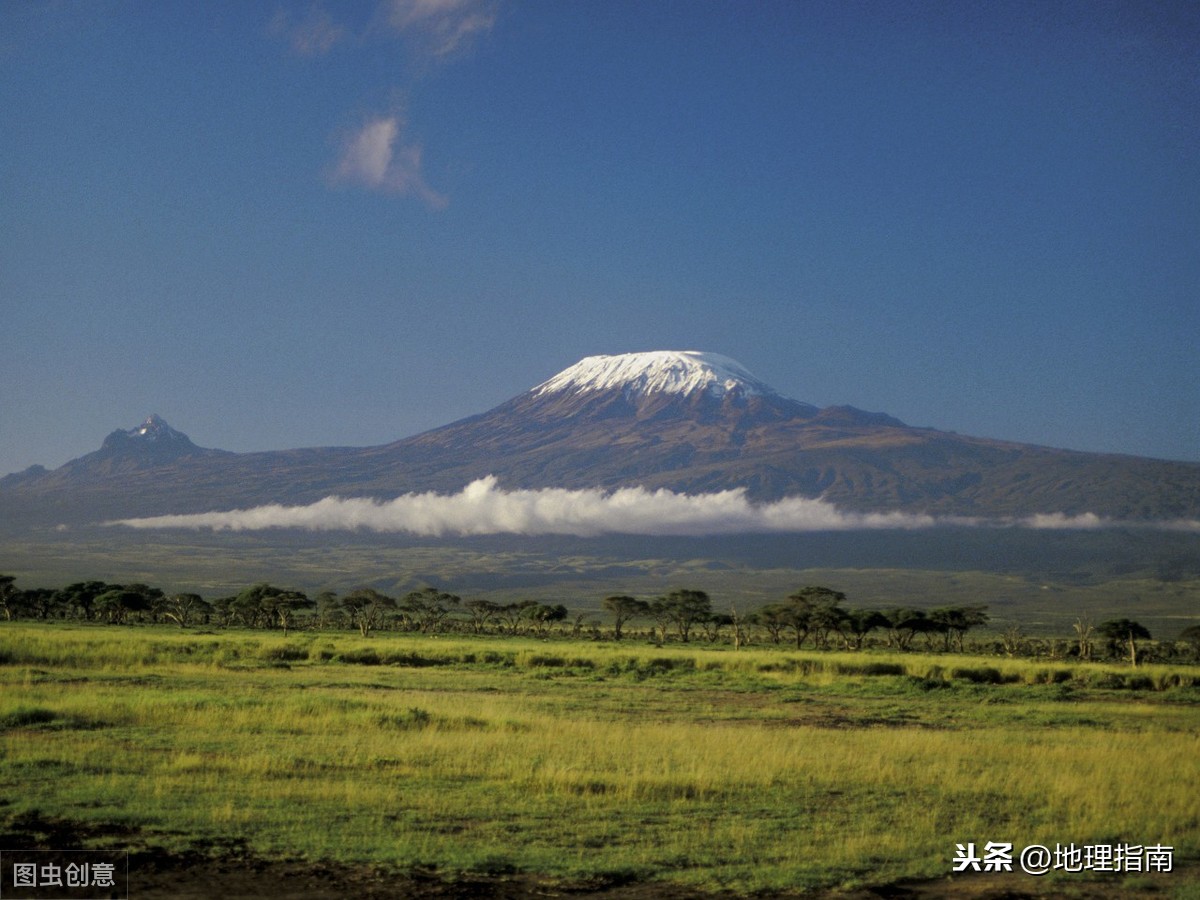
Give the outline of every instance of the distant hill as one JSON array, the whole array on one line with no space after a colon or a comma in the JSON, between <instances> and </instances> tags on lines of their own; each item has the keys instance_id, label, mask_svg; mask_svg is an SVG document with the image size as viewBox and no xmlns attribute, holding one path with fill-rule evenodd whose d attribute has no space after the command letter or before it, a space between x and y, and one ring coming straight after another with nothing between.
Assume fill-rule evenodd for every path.
<instances>
[{"instance_id":1,"label":"distant hill","mask_svg":"<svg viewBox=\"0 0 1200 900\"><path fill-rule=\"evenodd\" d=\"M50 471L38 466L0 479L0 519L8 529L251 507L268 503L309 504L330 495L388 497L411 492L455 492L474 479L493 474L503 488L613 488L636 485L692 493L744 488L757 501L791 496L820 497L844 509L997 518L1059 513L1138 521L1200 519L1200 464L1054 449L911 427L888 415L842 406L821 408L780 395L733 360L712 353L661 351L587 358L532 389L484 413L383 446L318 448L240 454L202 448L155 415L136 429L113 431L98 450Z\"/></svg>"}]
</instances>

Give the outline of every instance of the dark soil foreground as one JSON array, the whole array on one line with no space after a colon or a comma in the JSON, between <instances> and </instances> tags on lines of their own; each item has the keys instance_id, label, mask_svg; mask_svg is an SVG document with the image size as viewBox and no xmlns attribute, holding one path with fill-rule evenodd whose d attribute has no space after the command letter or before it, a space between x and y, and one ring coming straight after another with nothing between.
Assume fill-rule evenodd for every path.
<instances>
[{"instance_id":1,"label":"dark soil foreground","mask_svg":"<svg viewBox=\"0 0 1200 900\"><path fill-rule=\"evenodd\" d=\"M611 878L569 883L525 873L459 874L417 869L395 872L376 867L261 858L235 843L179 853L146 846L135 833L42 817L34 813L11 818L0 831L0 850L67 851L102 845L112 848L126 839L129 846L142 846L129 852L129 900L198 900L271 897L280 900L323 900L335 898L366 900L524 900L555 898L574 900L794 900L801 898L835 898L842 900L934 900L938 898L968 898L972 900L1044 900L1061 897L1082 900L1114 900L1133 897L1172 898L1185 883L1200 897L1200 863L1176 863L1174 872L1123 876L1062 875L1057 879L1039 879L1019 873L980 873L929 880L897 882L846 890L737 893L732 891L707 892L658 882Z\"/></svg>"}]
</instances>

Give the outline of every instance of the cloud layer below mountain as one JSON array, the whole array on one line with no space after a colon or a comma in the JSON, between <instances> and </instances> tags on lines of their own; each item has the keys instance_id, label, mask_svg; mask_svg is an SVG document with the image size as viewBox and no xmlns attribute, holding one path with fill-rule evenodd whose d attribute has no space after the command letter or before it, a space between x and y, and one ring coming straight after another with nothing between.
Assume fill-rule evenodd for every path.
<instances>
[{"instance_id":1,"label":"cloud layer below mountain","mask_svg":"<svg viewBox=\"0 0 1200 900\"><path fill-rule=\"evenodd\" d=\"M609 492L593 489L500 490L493 475L473 482L456 494L406 494L391 500L329 497L308 506L265 505L249 509L120 520L106 523L142 529L181 528L244 531L269 529L356 530L429 536L502 534L595 536L610 533L674 536L885 529L919 529L946 526L1016 526L1053 529L1092 529L1125 525L1093 516L1041 515L1022 520L1002 521L892 513L858 513L842 511L822 499L786 498L773 503L753 504L742 489L694 495L629 487ZM1200 522L1174 522L1157 527L1200 531Z\"/></svg>"}]
</instances>

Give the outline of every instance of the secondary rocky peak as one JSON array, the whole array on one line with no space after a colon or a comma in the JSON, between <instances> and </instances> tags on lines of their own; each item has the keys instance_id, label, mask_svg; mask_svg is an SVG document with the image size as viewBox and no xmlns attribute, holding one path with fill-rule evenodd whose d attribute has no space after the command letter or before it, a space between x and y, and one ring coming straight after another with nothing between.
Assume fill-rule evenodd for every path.
<instances>
[{"instance_id":1,"label":"secondary rocky peak","mask_svg":"<svg viewBox=\"0 0 1200 900\"><path fill-rule=\"evenodd\" d=\"M149 442L171 441L176 442L186 442L190 443L190 439L184 434L174 429L158 414L152 414L139 426L123 433L127 436L134 439L139 438Z\"/></svg>"},{"instance_id":2,"label":"secondary rocky peak","mask_svg":"<svg viewBox=\"0 0 1200 900\"><path fill-rule=\"evenodd\" d=\"M140 425L129 430L120 429L112 433L105 439L102 450L119 450L156 447L162 450L169 448L176 450L195 448L189 437L185 434L172 428L160 415L152 414Z\"/></svg>"},{"instance_id":3,"label":"secondary rocky peak","mask_svg":"<svg viewBox=\"0 0 1200 900\"><path fill-rule=\"evenodd\" d=\"M130 436L139 436L151 440L178 438L186 436L170 427L167 422L157 414L151 414L139 427L130 431Z\"/></svg>"}]
</instances>

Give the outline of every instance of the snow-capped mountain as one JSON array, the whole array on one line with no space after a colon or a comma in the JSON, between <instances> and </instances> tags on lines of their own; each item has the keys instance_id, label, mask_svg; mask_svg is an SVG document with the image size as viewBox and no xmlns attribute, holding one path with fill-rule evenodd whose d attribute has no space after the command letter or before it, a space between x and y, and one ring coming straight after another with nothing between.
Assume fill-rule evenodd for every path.
<instances>
[{"instance_id":1,"label":"snow-capped mountain","mask_svg":"<svg viewBox=\"0 0 1200 900\"><path fill-rule=\"evenodd\" d=\"M774 390L754 376L737 361L722 355L697 351L653 351L618 355L587 357L534 388L531 393L538 395L566 392L578 393L619 390L629 397L641 397L656 393L690 395L701 391L719 399L729 393L739 393L744 396L775 394Z\"/></svg>"},{"instance_id":2,"label":"snow-capped mountain","mask_svg":"<svg viewBox=\"0 0 1200 900\"><path fill-rule=\"evenodd\" d=\"M906 425L888 415L839 406L822 408L781 395L729 357L698 351L659 351L587 358L491 410L381 447L321 448L237 454L200 448L156 415L134 429L113 431L100 449L49 472L37 466L0 480L0 526L81 522L250 507L269 503L308 504L331 495L388 498L411 492L456 492L472 481L493 474L501 488L614 488L633 485L692 493L744 488L753 500L772 500L787 496L821 497L845 509L991 517L1088 513L1129 520L1200 519L1200 464L1083 453L964 436Z\"/></svg>"},{"instance_id":3,"label":"snow-capped mountain","mask_svg":"<svg viewBox=\"0 0 1200 900\"><path fill-rule=\"evenodd\" d=\"M796 419L816 419L825 424L892 426L904 427L902 422L883 413L871 413L848 406L819 407L784 396L733 359L719 354L696 351L655 351L586 358L509 402L529 412L536 406L558 418L575 420L576 425L586 413L604 405L606 419L612 416L612 405L622 406L646 419L647 410L661 417L668 408L685 417L706 414L709 419L719 411L726 418L736 418L743 428L750 417L773 421Z\"/></svg>"},{"instance_id":4,"label":"snow-capped mountain","mask_svg":"<svg viewBox=\"0 0 1200 900\"><path fill-rule=\"evenodd\" d=\"M573 445L584 439L603 443L603 431L588 438L584 433L590 425L601 422L612 437L622 422L647 430L651 421L664 425L671 422L718 427L710 437L720 442L757 423L815 419L826 412L813 405L783 396L735 360L719 354L696 351L657 351L588 357L486 414L503 434L512 431L500 419L537 424L544 429L567 429ZM829 414L865 420L873 415L842 406ZM901 425L898 420L882 417L892 424ZM455 425L474 422L474 417Z\"/></svg>"}]
</instances>

